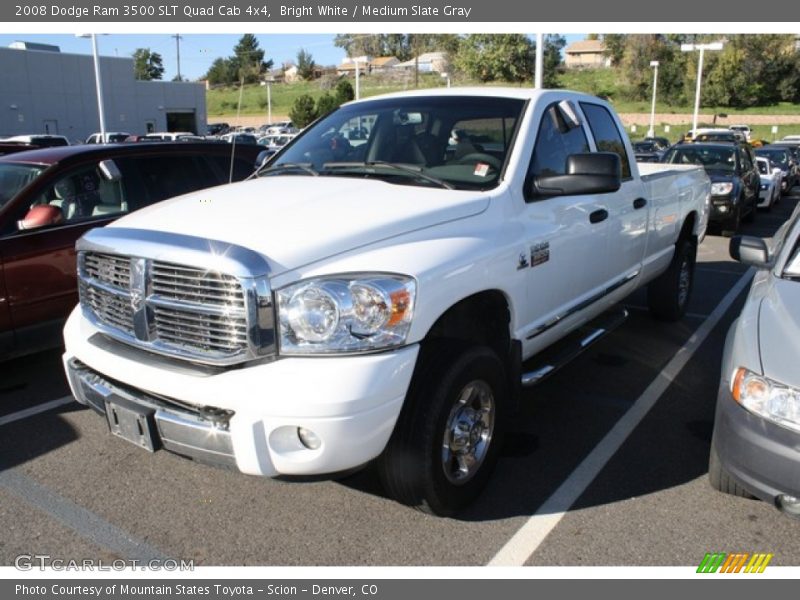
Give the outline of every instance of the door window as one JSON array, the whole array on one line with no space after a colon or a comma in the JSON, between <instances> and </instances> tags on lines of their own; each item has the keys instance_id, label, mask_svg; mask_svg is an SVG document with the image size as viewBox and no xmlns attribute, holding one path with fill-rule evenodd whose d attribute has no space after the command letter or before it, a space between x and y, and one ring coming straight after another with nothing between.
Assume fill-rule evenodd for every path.
<instances>
[{"instance_id":1,"label":"door window","mask_svg":"<svg viewBox=\"0 0 800 600\"><path fill-rule=\"evenodd\" d=\"M104 178L95 164L79 168L60 176L37 196L32 206L47 205L60 209L64 223L68 222L123 214L129 210L121 181L110 181Z\"/></svg>"},{"instance_id":2,"label":"door window","mask_svg":"<svg viewBox=\"0 0 800 600\"><path fill-rule=\"evenodd\" d=\"M545 176L553 176L566 174L567 157L571 155L589 152L589 146L585 133L581 127L570 127L556 104L552 104L544 112L537 135L532 157L528 171L528 184L534 177ZM530 185L526 184L526 190L530 189Z\"/></svg>"},{"instance_id":3,"label":"door window","mask_svg":"<svg viewBox=\"0 0 800 600\"><path fill-rule=\"evenodd\" d=\"M612 152L619 155L622 169L622 179L631 179L631 169L624 142L615 122L608 110L600 105L588 103L581 103L581 107L587 119L596 143L597 150L601 152Z\"/></svg>"}]
</instances>

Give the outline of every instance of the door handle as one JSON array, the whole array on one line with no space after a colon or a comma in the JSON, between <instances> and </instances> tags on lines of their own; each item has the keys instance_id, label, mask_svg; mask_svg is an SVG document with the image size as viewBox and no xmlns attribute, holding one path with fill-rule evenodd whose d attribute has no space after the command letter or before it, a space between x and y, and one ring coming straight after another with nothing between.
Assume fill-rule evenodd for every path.
<instances>
[{"instance_id":1,"label":"door handle","mask_svg":"<svg viewBox=\"0 0 800 600\"><path fill-rule=\"evenodd\" d=\"M644 198L638 198L633 201L633 208L638 210L646 206L648 201Z\"/></svg>"},{"instance_id":2,"label":"door handle","mask_svg":"<svg viewBox=\"0 0 800 600\"><path fill-rule=\"evenodd\" d=\"M600 209L590 213L589 217L590 223L595 224L603 221L607 219L609 215L608 211L604 209Z\"/></svg>"}]
</instances>

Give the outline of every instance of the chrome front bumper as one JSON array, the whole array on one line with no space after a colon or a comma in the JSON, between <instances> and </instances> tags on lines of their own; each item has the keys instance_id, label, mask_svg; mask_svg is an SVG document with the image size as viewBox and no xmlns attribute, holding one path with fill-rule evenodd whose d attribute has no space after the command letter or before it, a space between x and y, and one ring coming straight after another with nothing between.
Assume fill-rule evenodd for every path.
<instances>
[{"instance_id":1,"label":"chrome front bumper","mask_svg":"<svg viewBox=\"0 0 800 600\"><path fill-rule=\"evenodd\" d=\"M112 433L150 451L162 448L171 452L203 462L226 467L235 467L236 463L231 436L228 425L233 413L211 407L196 408L149 395L139 390L110 381L77 360L71 359L66 362L66 369L72 391L78 401L106 417Z\"/></svg>"}]
</instances>

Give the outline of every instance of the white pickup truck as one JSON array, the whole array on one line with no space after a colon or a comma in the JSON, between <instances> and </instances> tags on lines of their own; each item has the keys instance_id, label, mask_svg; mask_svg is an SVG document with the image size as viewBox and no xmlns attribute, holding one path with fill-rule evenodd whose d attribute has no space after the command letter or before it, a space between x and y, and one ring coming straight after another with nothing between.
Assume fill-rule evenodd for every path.
<instances>
[{"instance_id":1,"label":"white pickup truck","mask_svg":"<svg viewBox=\"0 0 800 600\"><path fill-rule=\"evenodd\" d=\"M305 130L250 181L213 188L154 205L86 234L78 243L80 303L66 324L64 361L74 396L106 417L111 432L153 452L160 448L261 476L337 474L374 462L390 496L435 514L451 514L477 497L493 470L505 430L525 386L534 384L622 320L625 311L613 310L631 292L647 283L650 308L658 319L679 319L685 312L692 285L696 249L706 230L710 184L702 168L637 164L623 128L609 104L595 97L563 91L488 88L435 90L390 95L346 104Z\"/></svg>"}]
</instances>

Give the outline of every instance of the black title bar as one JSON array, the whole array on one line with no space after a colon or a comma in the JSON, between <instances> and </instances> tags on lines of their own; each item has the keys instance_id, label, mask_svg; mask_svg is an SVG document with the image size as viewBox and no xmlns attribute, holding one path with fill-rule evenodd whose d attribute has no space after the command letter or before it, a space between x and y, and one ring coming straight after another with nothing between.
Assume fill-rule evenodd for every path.
<instances>
[{"instance_id":1,"label":"black title bar","mask_svg":"<svg viewBox=\"0 0 800 600\"><path fill-rule=\"evenodd\" d=\"M328 1L196 0L57 0L53 1L13 0L0 5L0 21L14 23L75 22L208 22L275 23L360 22L448 23L513 22L532 29L536 23L553 22L589 22L597 24L627 22L734 23L771 22L777 14L785 18L789 6L777 0L762 0L755 9L752 3L741 0L726 0L723 11L719 2L688 0L672 0L668 2L643 2L639 0L572 0L566 3L538 1L524 2L517 0L420 0L416 2L391 0L364 3L358 0Z\"/></svg>"}]
</instances>

